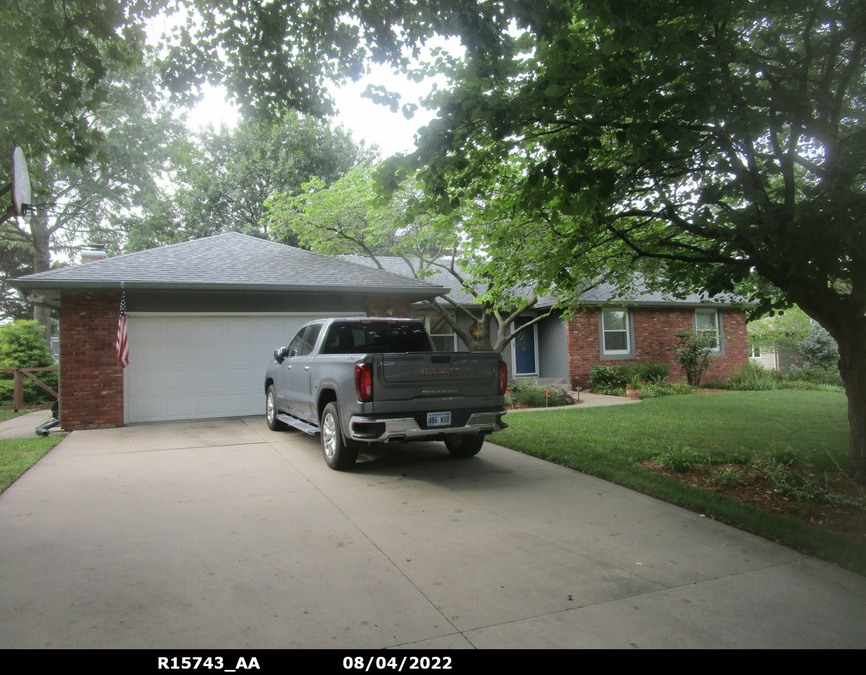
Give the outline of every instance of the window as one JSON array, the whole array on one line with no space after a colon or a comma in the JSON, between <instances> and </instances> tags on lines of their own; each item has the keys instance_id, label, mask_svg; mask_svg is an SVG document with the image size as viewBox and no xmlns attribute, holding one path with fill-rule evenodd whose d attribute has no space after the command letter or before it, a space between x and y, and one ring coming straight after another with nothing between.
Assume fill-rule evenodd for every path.
<instances>
[{"instance_id":1,"label":"window","mask_svg":"<svg viewBox=\"0 0 866 675\"><path fill-rule=\"evenodd\" d=\"M439 314L426 317L428 326L428 331L432 339L435 351L443 351L450 352L458 350L457 343L457 337L450 325ZM448 314L453 317L454 314Z\"/></svg>"},{"instance_id":2,"label":"window","mask_svg":"<svg viewBox=\"0 0 866 675\"><path fill-rule=\"evenodd\" d=\"M629 310L620 308L602 309L601 316L601 327L602 357L615 357L626 358L633 357L634 352L633 345L633 333L630 314Z\"/></svg>"},{"instance_id":3,"label":"window","mask_svg":"<svg viewBox=\"0 0 866 675\"><path fill-rule=\"evenodd\" d=\"M287 349L287 356L292 357L297 356L302 348L304 335L307 329L304 325L296 335L290 344Z\"/></svg>"},{"instance_id":4,"label":"window","mask_svg":"<svg viewBox=\"0 0 866 675\"><path fill-rule=\"evenodd\" d=\"M760 345L752 345L750 348L750 356L753 358L760 358L761 356L761 349Z\"/></svg>"},{"instance_id":5,"label":"window","mask_svg":"<svg viewBox=\"0 0 866 675\"><path fill-rule=\"evenodd\" d=\"M378 321L372 320L365 322L362 318L361 322L333 322L321 350L322 354L406 353L411 352L431 352L431 345L421 321Z\"/></svg>"},{"instance_id":6,"label":"window","mask_svg":"<svg viewBox=\"0 0 866 675\"><path fill-rule=\"evenodd\" d=\"M299 354L301 356L309 355L313 351L323 324L313 324L308 331L302 348Z\"/></svg>"},{"instance_id":7,"label":"window","mask_svg":"<svg viewBox=\"0 0 866 675\"><path fill-rule=\"evenodd\" d=\"M695 332L698 334L707 334L712 336L713 340L713 349L711 353L721 353L721 338L720 325L718 311L714 309L695 309Z\"/></svg>"}]
</instances>

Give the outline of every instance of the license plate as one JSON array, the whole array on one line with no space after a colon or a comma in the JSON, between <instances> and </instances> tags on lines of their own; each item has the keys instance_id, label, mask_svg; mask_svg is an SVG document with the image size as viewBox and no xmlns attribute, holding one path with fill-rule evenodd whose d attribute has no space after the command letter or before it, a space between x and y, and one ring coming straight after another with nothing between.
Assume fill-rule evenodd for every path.
<instances>
[{"instance_id":1,"label":"license plate","mask_svg":"<svg viewBox=\"0 0 866 675\"><path fill-rule=\"evenodd\" d=\"M442 426L451 426L451 412L436 412L427 414L427 427Z\"/></svg>"}]
</instances>

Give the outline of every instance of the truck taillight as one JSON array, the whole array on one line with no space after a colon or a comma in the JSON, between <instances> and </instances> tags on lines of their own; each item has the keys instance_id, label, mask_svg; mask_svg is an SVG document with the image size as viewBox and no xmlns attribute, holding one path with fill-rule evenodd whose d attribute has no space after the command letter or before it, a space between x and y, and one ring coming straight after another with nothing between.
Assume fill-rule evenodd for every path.
<instances>
[{"instance_id":1,"label":"truck taillight","mask_svg":"<svg viewBox=\"0 0 866 675\"><path fill-rule=\"evenodd\" d=\"M372 364L365 363L355 364L355 382L357 397L360 402L370 402L373 400L372 383Z\"/></svg>"},{"instance_id":2,"label":"truck taillight","mask_svg":"<svg viewBox=\"0 0 866 675\"><path fill-rule=\"evenodd\" d=\"M508 378L507 365L503 360L499 364L499 395L505 395L507 390Z\"/></svg>"}]
</instances>

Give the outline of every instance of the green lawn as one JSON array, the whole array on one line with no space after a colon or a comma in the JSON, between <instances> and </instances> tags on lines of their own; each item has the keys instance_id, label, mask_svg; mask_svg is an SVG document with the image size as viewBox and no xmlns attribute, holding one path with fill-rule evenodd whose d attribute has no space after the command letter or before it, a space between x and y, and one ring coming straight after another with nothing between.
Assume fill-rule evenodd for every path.
<instances>
[{"instance_id":1,"label":"green lawn","mask_svg":"<svg viewBox=\"0 0 866 675\"><path fill-rule=\"evenodd\" d=\"M11 410L0 410L0 422L6 421L15 417L29 413L34 411L37 409L28 409L17 412Z\"/></svg>"},{"instance_id":2,"label":"green lawn","mask_svg":"<svg viewBox=\"0 0 866 675\"><path fill-rule=\"evenodd\" d=\"M496 443L588 473L671 502L816 556L838 562L866 575L866 545L851 538L815 528L794 519L771 514L710 491L691 486L644 468L639 462L672 450L689 449L733 462L762 457L795 458L797 462L813 465L818 471L832 471L847 465L848 451L847 399L841 393L778 390L762 392L740 392L652 398L635 405L520 413L506 416L510 427L491 439Z\"/></svg>"},{"instance_id":3,"label":"green lawn","mask_svg":"<svg viewBox=\"0 0 866 675\"><path fill-rule=\"evenodd\" d=\"M61 442L62 438L52 437L30 437L22 438L0 439L0 494L7 488L51 449Z\"/></svg>"}]
</instances>

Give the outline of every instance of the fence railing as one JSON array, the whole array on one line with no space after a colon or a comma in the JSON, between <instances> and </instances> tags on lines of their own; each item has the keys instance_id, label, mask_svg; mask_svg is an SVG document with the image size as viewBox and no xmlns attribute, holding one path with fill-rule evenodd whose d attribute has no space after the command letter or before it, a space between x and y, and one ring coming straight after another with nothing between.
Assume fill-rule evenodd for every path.
<instances>
[{"instance_id":1,"label":"fence railing","mask_svg":"<svg viewBox=\"0 0 866 675\"><path fill-rule=\"evenodd\" d=\"M57 400L59 394L32 374L38 372L58 372L58 366L50 366L52 367L28 368L0 368L0 373L13 373L13 405L0 406L0 409L11 409L17 412L24 408L28 408L43 409L52 407L53 403L43 404L25 404L24 399L24 386L25 378L31 380Z\"/></svg>"}]
</instances>

